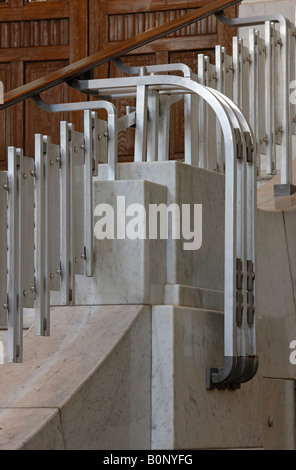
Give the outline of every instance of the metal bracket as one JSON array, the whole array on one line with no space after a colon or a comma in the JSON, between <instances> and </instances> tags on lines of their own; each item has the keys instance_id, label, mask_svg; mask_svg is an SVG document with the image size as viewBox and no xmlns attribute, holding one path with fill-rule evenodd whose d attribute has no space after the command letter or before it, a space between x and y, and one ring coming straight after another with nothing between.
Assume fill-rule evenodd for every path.
<instances>
[{"instance_id":1,"label":"metal bracket","mask_svg":"<svg viewBox=\"0 0 296 470\"><path fill-rule=\"evenodd\" d=\"M125 65L122 61L120 57L118 57L114 59L113 58L112 62L119 70L128 75L139 75L139 67L132 67Z\"/></svg>"},{"instance_id":2,"label":"metal bracket","mask_svg":"<svg viewBox=\"0 0 296 470\"><path fill-rule=\"evenodd\" d=\"M245 139L246 143L247 161L249 163L253 163L253 159L254 147L252 142L252 138L250 133L248 132L244 132Z\"/></svg>"},{"instance_id":3,"label":"metal bracket","mask_svg":"<svg viewBox=\"0 0 296 470\"><path fill-rule=\"evenodd\" d=\"M273 14L255 17L241 18L227 18L223 10L222 11L215 13L216 18L225 25L235 27L246 27L264 24L266 21L277 22L281 24L286 24L287 22L286 18L279 14Z\"/></svg>"},{"instance_id":4,"label":"metal bracket","mask_svg":"<svg viewBox=\"0 0 296 470\"><path fill-rule=\"evenodd\" d=\"M234 130L236 143L237 155L237 159L242 160L243 158L243 147L241 135L240 129L236 128Z\"/></svg>"},{"instance_id":5,"label":"metal bracket","mask_svg":"<svg viewBox=\"0 0 296 470\"><path fill-rule=\"evenodd\" d=\"M274 185L274 197L285 196L289 196L293 195L296 191L296 186L291 184L276 184L278 185Z\"/></svg>"},{"instance_id":6,"label":"metal bracket","mask_svg":"<svg viewBox=\"0 0 296 470\"><path fill-rule=\"evenodd\" d=\"M247 263L247 289L249 292L253 292L255 277L255 275L253 267L253 262L250 260L248 260Z\"/></svg>"},{"instance_id":7,"label":"metal bracket","mask_svg":"<svg viewBox=\"0 0 296 470\"><path fill-rule=\"evenodd\" d=\"M236 373L237 369L238 362L240 358L233 356L225 356L224 359L224 364L223 368L207 368L206 375L206 390L212 390L216 389L221 390L236 390L241 388L240 384L234 381L234 377Z\"/></svg>"},{"instance_id":8,"label":"metal bracket","mask_svg":"<svg viewBox=\"0 0 296 470\"><path fill-rule=\"evenodd\" d=\"M243 286L243 270L242 261L241 259L237 259L236 266L236 290L237 288L236 295L236 320L238 325L242 325L243 313L243 294L242 290Z\"/></svg>"}]
</instances>

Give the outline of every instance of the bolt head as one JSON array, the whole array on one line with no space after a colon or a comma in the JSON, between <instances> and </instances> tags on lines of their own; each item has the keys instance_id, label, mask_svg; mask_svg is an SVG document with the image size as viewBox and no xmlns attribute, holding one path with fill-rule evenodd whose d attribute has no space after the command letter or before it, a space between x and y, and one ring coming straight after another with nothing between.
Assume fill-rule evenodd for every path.
<instances>
[{"instance_id":1,"label":"bolt head","mask_svg":"<svg viewBox=\"0 0 296 470\"><path fill-rule=\"evenodd\" d=\"M274 419L272 416L268 418L268 427L270 427L271 428L274 424Z\"/></svg>"}]
</instances>

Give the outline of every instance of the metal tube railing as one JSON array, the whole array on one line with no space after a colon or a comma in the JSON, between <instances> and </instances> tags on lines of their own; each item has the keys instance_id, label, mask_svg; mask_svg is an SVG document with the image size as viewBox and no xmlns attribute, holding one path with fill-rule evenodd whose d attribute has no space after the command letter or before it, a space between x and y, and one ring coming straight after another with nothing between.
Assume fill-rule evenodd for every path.
<instances>
[{"instance_id":1,"label":"metal tube railing","mask_svg":"<svg viewBox=\"0 0 296 470\"><path fill-rule=\"evenodd\" d=\"M178 92L175 99L197 96L207 104L215 114L222 129L225 149L225 249L224 364L222 368L208 370L208 388L240 387L240 383L250 380L257 371L257 361L255 335L255 317L247 312L254 308L254 286L248 297L248 269L254 271L255 232L254 227L255 201L254 197L256 166L253 156L254 140L252 131L239 108L223 94L198 83L198 79L184 69L187 77L152 75L116 79L79 81L76 85L83 90L102 92L106 89L114 91L131 88L137 90L137 109L126 116L118 119L114 106L107 102L75 103L47 105L38 97L33 100L37 105L50 112L85 109L85 134L77 133L71 125L65 122L61 123L61 141L59 149L54 146L52 155L49 139L43 136L36 136L36 163L33 172L36 180L35 189L36 208L35 221L35 288L36 334L49 335L49 299L51 287L50 281L52 276L49 259L54 255L54 247L49 240L54 236L50 229L50 217L53 217L48 196L52 184L50 174L54 156L58 151L59 171L61 179L60 192L60 263L59 268L61 305L75 305L75 274L92 275L92 266L86 264L92 256L91 232L93 228L92 181L93 170L97 163L96 148L98 140L93 138L92 129L96 127L96 117L89 109L105 108L108 112L108 121L106 131L109 144L103 148L108 152L109 178L115 180L117 173L117 132L130 125L139 124L135 134L140 144L135 147L135 161L146 162L148 145L146 137L150 126L155 135L162 132L163 127L159 126L158 117L150 112L148 121L145 117L151 104L149 97L153 96L153 109L159 109L157 102L161 105L161 91L170 96L170 91ZM195 126L192 122L186 136L188 149L192 149L195 138ZM23 291L22 281L16 280L12 290L21 299ZM13 311L16 316L12 330L16 332L15 321L20 326L22 304L18 303L19 309ZM16 232L16 237L11 246L18 248L20 233ZM192 165L192 158L188 150L185 155L185 162ZM11 340L13 350L20 342L13 336ZM185 110L187 114L193 109L194 99ZM81 218L88 227L88 231L81 230ZM19 213L13 203L12 212L15 216ZM20 164L15 166L15 172L19 171ZM216 132L216 125L214 121L212 131ZM16 189L17 201L21 196ZM51 177L56 180L57 176L54 172ZM14 188L22 188L18 183Z\"/></svg>"}]
</instances>

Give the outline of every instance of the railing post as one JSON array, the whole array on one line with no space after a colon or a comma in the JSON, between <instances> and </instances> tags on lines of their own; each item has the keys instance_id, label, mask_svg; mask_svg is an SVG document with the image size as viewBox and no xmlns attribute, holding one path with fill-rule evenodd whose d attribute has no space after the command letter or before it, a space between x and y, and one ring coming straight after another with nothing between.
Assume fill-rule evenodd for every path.
<instances>
[{"instance_id":1,"label":"railing post","mask_svg":"<svg viewBox=\"0 0 296 470\"><path fill-rule=\"evenodd\" d=\"M148 100L147 104L148 110L148 118L147 141L147 161L150 162L154 161L158 161L158 146L159 124L159 94L156 90L152 90L148 92Z\"/></svg>"},{"instance_id":2,"label":"railing post","mask_svg":"<svg viewBox=\"0 0 296 470\"><path fill-rule=\"evenodd\" d=\"M136 123L135 147L134 151L135 157L135 162L145 162L147 159L147 132L148 110L148 87L144 85L139 85L137 88L137 99L136 108L137 106ZM142 76L147 75L147 71L144 66L141 71Z\"/></svg>"},{"instance_id":3,"label":"railing post","mask_svg":"<svg viewBox=\"0 0 296 470\"><path fill-rule=\"evenodd\" d=\"M265 25L266 62L265 81L265 99L266 111L265 115L266 131L266 168L267 174L276 175L276 146L274 130L275 130L275 82L274 84L275 76L275 53L274 30L273 25L269 20ZM282 73L284 73L283 69Z\"/></svg>"},{"instance_id":4,"label":"railing post","mask_svg":"<svg viewBox=\"0 0 296 470\"><path fill-rule=\"evenodd\" d=\"M36 335L45 336L49 336L50 332L50 289L49 264L50 260L49 255L49 198L48 175L49 167L47 148L47 144L42 135L38 134L35 137L35 158L36 186L35 237L35 248L36 258L35 265L36 287L35 310L35 325Z\"/></svg>"},{"instance_id":5,"label":"railing post","mask_svg":"<svg viewBox=\"0 0 296 470\"><path fill-rule=\"evenodd\" d=\"M7 242L7 201L8 181L6 172L1 171L0 174L0 257L1 261L0 266L0 327L7 328L7 309L3 306L7 307Z\"/></svg>"},{"instance_id":6,"label":"railing post","mask_svg":"<svg viewBox=\"0 0 296 470\"><path fill-rule=\"evenodd\" d=\"M22 220L23 216L22 211L22 151L10 146L8 149L8 186L9 190L8 195L8 275L7 281L8 293L7 299L8 317L8 345L7 358L8 362L14 362L18 363L22 362L23 340L23 304L22 281L22 251L21 236Z\"/></svg>"}]
</instances>

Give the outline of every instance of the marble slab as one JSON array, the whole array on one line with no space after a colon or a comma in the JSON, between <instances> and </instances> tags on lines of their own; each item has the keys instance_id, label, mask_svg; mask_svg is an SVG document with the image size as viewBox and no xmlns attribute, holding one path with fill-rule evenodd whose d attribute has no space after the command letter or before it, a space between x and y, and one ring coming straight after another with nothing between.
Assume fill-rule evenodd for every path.
<instances>
[{"instance_id":1,"label":"marble slab","mask_svg":"<svg viewBox=\"0 0 296 470\"><path fill-rule=\"evenodd\" d=\"M149 239L148 224L149 204L166 204L167 198L167 192L165 186L141 180L136 181L106 181L96 182L94 186L94 207L100 204L108 204L114 209L115 223L114 239L99 240L95 238L94 245L94 268L93 277L76 276L75 299L77 305L120 304L148 304L163 303L163 290L166 280L166 240L158 240ZM147 220L147 226L146 239L130 239L130 236L124 235L125 239L119 239L117 228L117 216L119 212L118 197L124 197L126 211L130 205L139 204L145 209ZM126 227L133 217L125 216ZM95 224L100 219L95 216Z\"/></svg>"},{"instance_id":2,"label":"marble slab","mask_svg":"<svg viewBox=\"0 0 296 470\"><path fill-rule=\"evenodd\" d=\"M295 314L278 315L278 317L263 315L261 316L258 312L257 331L258 352L260 359L260 369L263 376L278 379L285 379L296 380L296 366L290 362L290 357L293 350L290 347L291 343L296 340L296 327Z\"/></svg>"},{"instance_id":3,"label":"marble slab","mask_svg":"<svg viewBox=\"0 0 296 470\"><path fill-rule=\"evenodd\" d=\"M22 408L12 409L0 409L0 450L64 450L64 444L60 417L58 409L46 408Z\"/></svg>"},{"instance_id":4,"label":"marble slab","mask_svg":"<svg viewBox=\"0 0 296 470\"><path fill-rule=\"evenodd\" d=\"M264 211L259 209L257 216L256 267L256 310L259 315L270 317L279 317L296 313L294 296L295 272L293 265L296 260L294 251L292 251L292 239L293 242L296 225L296 211L292 210L291 214L285 216L286 224L282 212L276 212Z\"/></svg>"},{"instance_id":5,"label":"marble slab","mask_svg":"<svg viewBox=\"0 0 296 470\"><path fill-rule=\"evenodd\" d=\"M32 448L34 442L38 445L38 435L44 444L52 442L52 427L45 429L48 411L40 416L35 409L54 410L59 409L65 449L150 449L151 430L150 426L151 380L151 314L149 306L103 306L99 307L73 307L53 308L51 314L51 337L36 337L33 327L26 333L24 339L24 364L8 364L0 365L0 408L3 412L0 417L13 431L9 445L18 447L22 441ZM23 412L27 418L27 436L25 431L26 427L19 424ZM28 440L34 434L34 441ZM25 410L18 414L15 410ZM3 447L9 444L4 440Z\"/></svg>"},{"instance_id":6,"label":"marble slab","mask_svg":"<svg viewBox=\"0 0 296 470\"><path fill-rule=\"evenodd\" d=\"M263 442L264 450L295 450L295 440L296 436L295 429L295 382L290 380L262 379L261 384L262 421Z\"/></svg>"},{"instance_id":7,"label":"marble slab","mask_svg":"<svg viewBox=\"0 0 296 470\"><path fill-rule=\"evenodd\" d=\"M243 385L240 391L206 391L206 370L207 366L218 367L223 366L223 317L222 313L182 307L166 306L154 306L152 314L152 449L203 449L236 448L258 448L263 446L261 428L260 389L258 376L251 382Z\"/></svg>"},{"instance_id":8,"label":"marble slab","mask_svg":"<svg viewBox=\"0 0 296 470\"><path fill-rule=\"evenodd\" d=\"M195 308L214 310L220 311L224 311L224 292L211 289L203 289L195 287L167 284L164 291L164 304L167 305L183 306Z\"/></svg>"},{"instance_id":9,"label":"marble slab","mask_svg":"<svg viewBox=\"0 0 296 470\"><path fill-rule=\"evenodd\" d=\"M184 251L183 246L185 239L181 236L180 240L173 240L170 231L167 246L167 272L166 283L205 288L205 289L224 290L224 247L225 203L225 179L223 175L205 170L176 161L168 161L164 162L134 163L119 164L118 169L118 180L145 180L164 185L167 189L167 205L175 203L180 207L184 204L190 204L192 208L194 204L202 204L202 245L200 249L193 251ZM108 169L107 165L100 165L99 176L94 179L98 182L107 179Z\"/></svg>"}]
</instances>

